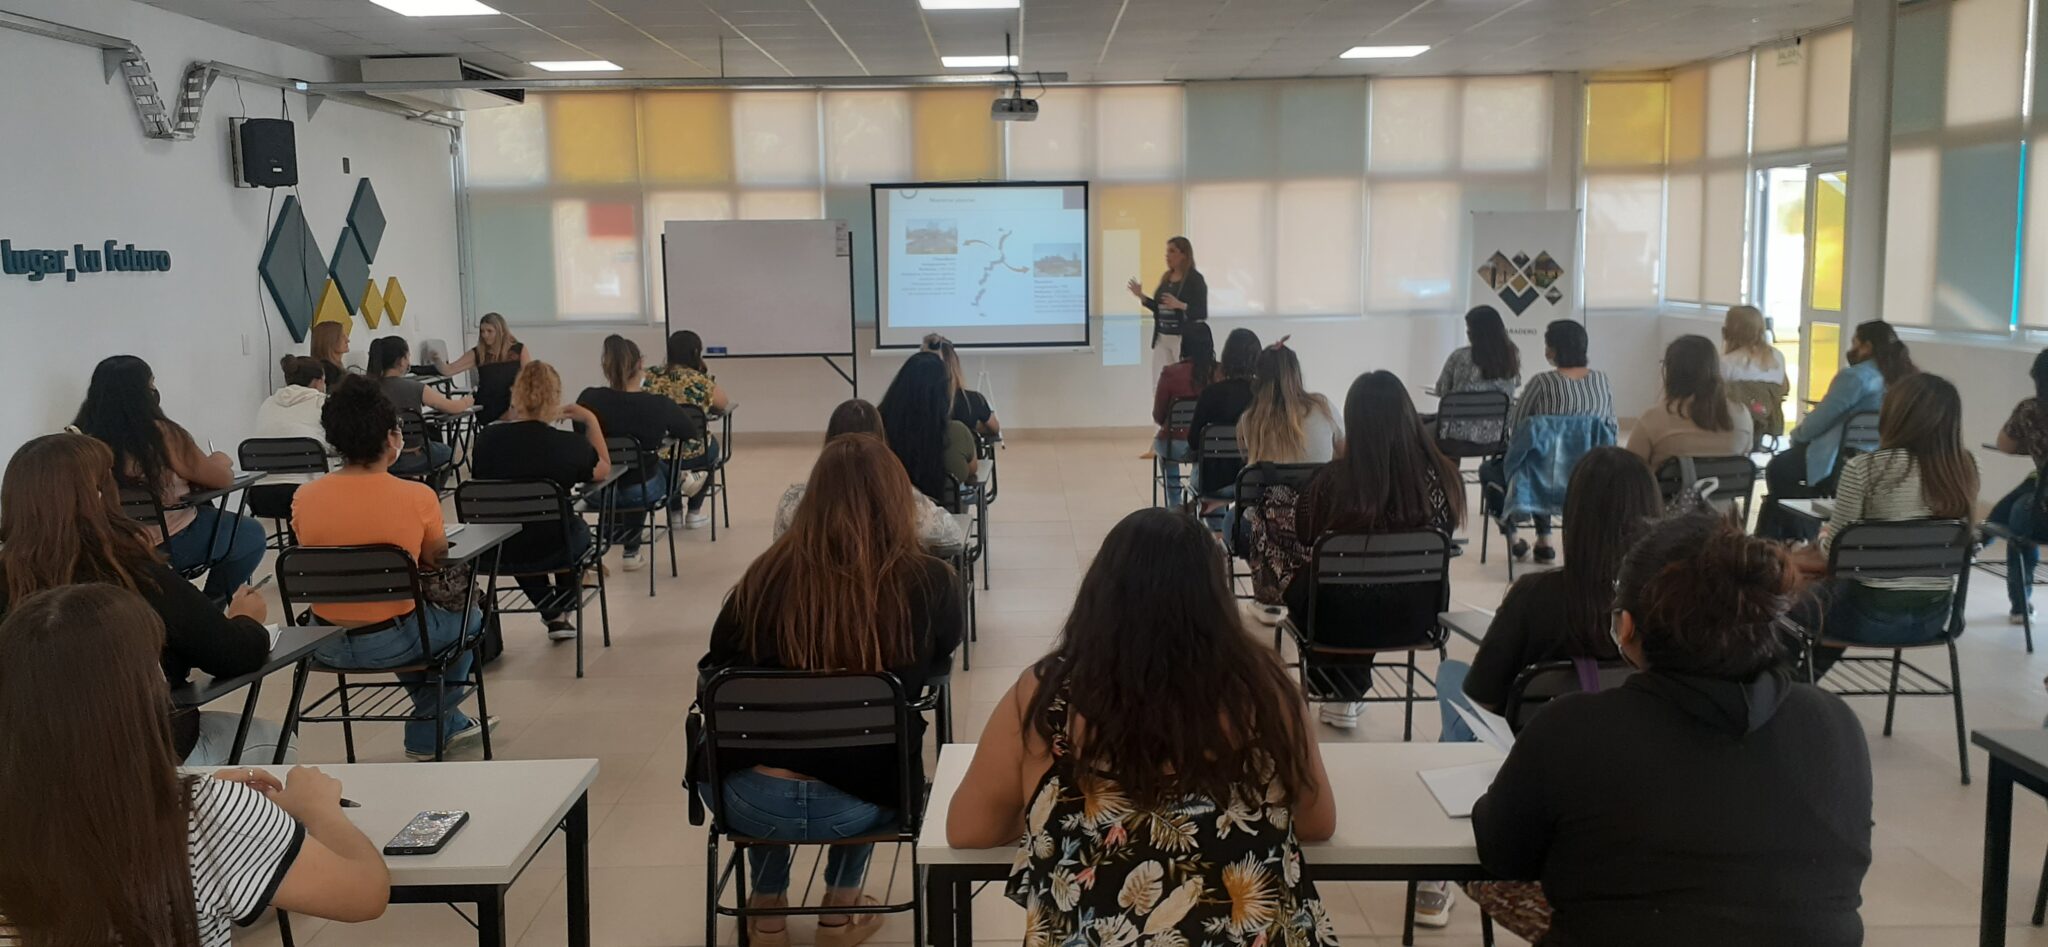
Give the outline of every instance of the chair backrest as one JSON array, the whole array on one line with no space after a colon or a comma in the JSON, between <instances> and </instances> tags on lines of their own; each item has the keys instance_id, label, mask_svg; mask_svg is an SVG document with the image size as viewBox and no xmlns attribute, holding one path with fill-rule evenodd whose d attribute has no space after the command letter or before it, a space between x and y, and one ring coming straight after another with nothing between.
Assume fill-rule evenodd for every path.
<instances>
[{"instance_id":1,"label":"chair backrest","mask_svg":"<svg viewBox=\"0 0 2048 947\"><path fill-rule=\"evenodd\" d=\"M1829 559L1829 573L1837 578L1862 580L1916 578L1940 579L1948 582L1951 590L1951 633L1959 632L1967 585L1965 577L1973 558L1975 536L1969 525L1957 520L1928 519L1901 521L1865 521L1848 526L1833 537Z\"/></svg>"},{"instance_id":2,"label":"chair backrest","mask_svg":"<svg viewBox=\"0 0 2048 947\"><path fill-rule=\"evenodd\" d=\"M719 761L722 751L786 752L896 746L903 803L898 806L899 828L913 834L918 823L923 786L916 764L923 747L913 728L915 713L899 679L886 672L796 671L735 668L718 672L701 687L703 778L714 787L721 785L724 772ZM724 825L722 793L711 793L719 824Z\"/></svg>"},{"instance_id":3,"label":"chair backrest","mask_svg":"<svg viewBox=\"0 0 2048 947\"><path fill-rule=\"evenodd\" d=\"M1314 583L1304 630L1312 644L1315 640L1321 600L1326 589L1435 585L1436 603L1430 618L1448 609L1450 600L1449 563L1452 540L1442 532L1427 529L1414 531L1375 533L1351 531L1331 531L1316 539L1309 566ZM1394 637L1405 637L1406 629L1393 629Z\"/></svg>"},{"instance_id":4,"label":"chair backrest","mask_svg":"<svg viewBox=\"0 0 2048 947\"><path fill-rule=\"evenodd\" d=\"M1511 399L1506 393L1496 390L1472 390L1448 393L1441 396L1436 414L1438 420L1480 421L1491 420L1501 421L1504 428L1511 405Z\"/></svg>"},{"instance_id":5,"label":"chair backrest","mask_svg":"<svg viewBox=\"0 0 2048 947\"><path fill-rule=\"evenodd\" d=\"M1657 470L1656 477L1660 493L1667 502L1682 491L1711 480L1712 488L1702 496L1711 502L1746 501L1753 492L1756 476L1755 463L1745 455L1706 457L1676 457L1667 459Z\"/></svg>"},{"instance_id":6,"label":"chair backrest","mask_svg":"<svg viewBox=\"0 0 2048 947\"><path fill-rule=\"evenodd\" d=\"M1166 427L1170 435L1184 441L1194 418L1197 399L1177 399L1168 406Z\"/></svg>"},{"instance_id":7,"label":"chair backrest","mask_svg":"<svg viewBox=\"0 0 2048 947\"><path fill-rule=\"evenodd\" d=\"M1582 692L1584 688L1577 664L1569 659L1536 663L1528 666L1518 674L1509 691L1503 714L1513 732L1519 733L1535 712L1557 697ZM1595 673L1601 690L1607 690L1620 685L1634 670L1623 661L1598 662Z\"/></svg>"},{"instance_id":8,"label":"chair backrest","mask_svg":"<svg viewBox=\"0 0 2048 947\"><path fill-rule=\"evenodd\" d=\"M412 602L415 614L424 616L427 605L415 560L408 552L394 545L371 545L322 547L296 546L280 551L276 564L277 583L287 622L294 624L302 607L322 604ZM423 655L434 653L424 620L416 623Z\"/></svg>"},{"instance_id":9,"label":"chair backrest","mask_svg":"<svg viewBox=\"0 0 2048 947\"><path fill-rule=\"evenodd\" d=\"M242 441L238 447L238 464L242 470L281 474L315 474L328 472L328 462L324 446L314 438L299 437L295 438L253 438Z\"/></svg>"},{"instance_id":10,"label":"chair backrest","mask_svg":"<svg viewBox=\"0 0 2048 947\"><path fill-rule=\"evenodd\" d=\"M1880 433L1880 414L1876 412L1859 412L1850 416L1844 425L1841 449L1845 457L1852 453L1872 453L1878 450L1881 442Z\"/></svg>"},{"instance_id":11,"label":"chair backrest","mask_svg":"<svg viewBox=\"0 0 2048 947\"><path fill-rule=\"evenodd\" d=\"M160 539L168 537L165 514L157 492L141 485L121 484L120 489L120 506L124 513L146 527L156 530Z\"/></svg>"},{"instance_id":12,"label":"chair backrest","mask_svg":"<svg viewBox=\"0 0 2048 947\"><path fill-rule=\"evenodd\" d=\"M1255 503L1274 487L1289 486L1302 490L1325 465L1320 463L1275 464L1269 461L1246 465L1239 473L1236 482L1236 503L1241 509Z\"/></svg>"},{"instance_id":13,"label":"chair backrest","mask_svg":"<svg viewBox=\"0 0 2048 947\"><path fill-rule=\"evenodd\" d=\"M426 442L426 427L422 411L406 409L397 412L404 450L411 451L420 449Z\"/></svg>"},{"instance_id":14,"label":"chair backrest","mask_svg":"<svg viewBox=\"0 0 2048 947\"><path fill-rule=\"evenodd\" d=\"M1199 443L1194 445L1198 461L1244 459L1246 454L1238 436L1237 426L1233 424L1212 424L1203 428Z\"/></svg>"},{"instance_id":15,"label":"chair backrest","mask_svg":"<svg viewBox=\"0 0 2048 947\"><path fill-rule=\"evenodd\" d=\"M642 455L645 451L636 438L625 435L613 435L606 438L606 445L610 463L616 468L623 466L629 469L637 469Z\"/></svg>"},{"instance_id":16,"label":"chair backrest","mask_svg":"<svg viewBox=\"0 0 2048 947\"><path fill-rule=\"evenodd\" d=\"M494 480L474 479L462 483L456 490L457 519L464 524L529 524L564 523L571 514L567 492L561 485L546 479Z\"/></svg>"}]
</instances>

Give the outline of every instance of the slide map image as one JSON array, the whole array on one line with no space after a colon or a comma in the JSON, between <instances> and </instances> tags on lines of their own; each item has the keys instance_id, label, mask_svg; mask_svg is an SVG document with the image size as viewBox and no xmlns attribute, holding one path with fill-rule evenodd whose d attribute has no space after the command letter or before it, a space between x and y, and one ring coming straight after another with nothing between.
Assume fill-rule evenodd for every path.
<instances>
[{"instance_id":1,"label":"slide map image","mask_svg":"<svg viewBox=\"0 0 2048 947\"><path fill-rule=\"evenodd\" d=\"M891 325L909 327L946 327L964 324L1003 325L1078 324L1086 320L1085 207L1067 207L1059 189L920 189L891 192L892 253L885 264Z\"/></svg>"}]
</instances>

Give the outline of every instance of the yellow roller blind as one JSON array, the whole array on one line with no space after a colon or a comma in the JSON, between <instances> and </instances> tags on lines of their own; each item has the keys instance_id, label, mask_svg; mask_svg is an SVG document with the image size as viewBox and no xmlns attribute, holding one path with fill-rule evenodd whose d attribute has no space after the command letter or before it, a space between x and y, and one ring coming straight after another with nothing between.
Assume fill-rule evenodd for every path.
<instances>
[{"instance_id":1,"label":"yellow roller blind","mask_svg":"<svg viewBox=\"0 0 2048 947\"><path fill-rule=\"evenodd\" d=\"M1689 69L1674 74L1670 82L1669 159L1675 164L1698 160L1704 153L1704 131L1706 100L1706 72L1702 69Z\"/></svg>"},{"instance_id":2,"label":"yellow roller blind","mask_svg":"<svg viewBox=\"0 0 2048 947\"><path fill-rule=\"evenodd\" d=\"M640 142L643 177L652 182L686 184L725 184L732 180L732 154L730 93L720 92L657 91L639 95Z\"/></svg>"},{"instance_id":3,"label":"yellow roller blind","mask_svg":"<svg viewBox=\"0 0 2048 947\"><path fill-rule=\"evenodd\" d=\"M916 176L921 180L938 181L989 178L999 177L998 125L988 117L993 93L985 88L921 90L915 95L913 106L915 140L913 156Z\"/></svg>"},{"instance_id":4,"label":"yellow roller blind","mask_svg":"<svg viewBox=\"0 0 2048 947\"><path fill-rule=\"evenodd\" d=\"M1182 190L1178 184L1153 184L1149 185L1108 185L1092 188L1096 204L1095 271L1100 276L1096 304L1104 314L1137 314L1143 311L1124 288L1126 280L1137 278L1149 291L1165 268L1163 257L1166 239L1181 234L1184 223Z\"/></svg>"},{"instance_id":5,"label":"yellow roller blind","mask_svg":"<svg viewBox=\"0 0 2048 947\"><path fill-rule=\"evenodd\" d=\"M638 169L633 93L625 92L560 94L547 97L551 112L548 125L555 181L578 183L628 183L636 180Z\"/></svg>"},{"instance_id":6,"label":"yellow roller blind","mask_svg":"<svg viewBox=\"0 0 2048 947\"><path fill-rule=\"evenodd\" d=\"M1637 167L1661 165L1665 162L1667 84L1660 80L1593 82L1588 84L1585 149L1585 164L1589 167Z\"/></svg>"}]
</instances>

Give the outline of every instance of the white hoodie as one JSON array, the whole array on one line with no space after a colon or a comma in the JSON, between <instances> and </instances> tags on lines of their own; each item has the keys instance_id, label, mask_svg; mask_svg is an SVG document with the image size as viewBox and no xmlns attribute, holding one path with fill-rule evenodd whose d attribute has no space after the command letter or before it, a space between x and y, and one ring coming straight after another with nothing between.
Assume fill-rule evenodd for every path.
<instances>
[{"instance_id":1,"label":"white hoodie","mask_svg":"<svg viewBox=\"0 0 2048 947\"><path fill-rule=\"evenodd\" d=\"M307 437L326 445L321 419L321 410L326 399L325 392L302 386L288 385L279 389L259 406L255 421L254 436L266 438L288 438ZM310 482L310 475L268 477L268 483Z\"/></svg>"}]
</instances>

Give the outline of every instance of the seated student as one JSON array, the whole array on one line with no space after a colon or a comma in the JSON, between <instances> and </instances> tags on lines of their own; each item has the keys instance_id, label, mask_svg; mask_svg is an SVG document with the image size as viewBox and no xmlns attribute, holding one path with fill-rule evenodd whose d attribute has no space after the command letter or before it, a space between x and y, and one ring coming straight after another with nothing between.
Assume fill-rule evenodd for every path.
<instances>
[{"instance_id":1,"label":"seated student","mask_svg":"<svg viewBox=\"0 0 2048 947\"><path fill-rule=\"evenodd\" d=\"M272 640L264 625L268 612L261 594L246 586L236 592L225 611L162 563L143 529L120 510L109 448L93 438L62 432L35 438L16 451L0 484L0 614L39 591L93 581L115 585L140 595L166 628L161 657L163 675L173 687L184 683L195 667L217 678L229 678L259 670L268 660ZM187 765L215 765L228 762L241 715L181 707L170 714L176 753ZM268 762L283 736L279 724L256 718L246 736L245 757Z\"/></svg>"},{"instance_id":2,"label":"seated student","mask_svg":"<svg viewBox=\"0 0 2048 947\"><path fill-rule=\"evenodd\" d=\"M474 402L469 397L453 398L413 378L409 373L411 366L408 342L400 336L384 336L370 343L366 375L377 381L381 390L399 411L419 413L424 421L424 407L445 414L456 414L470 410ZM391 469L393 475L408 476L443 467L452 459L454 449L448 444L430 440L421 447L405 451Z\"/></svg>"},{"instance_id":3,"label":"seated student","mask_svg":"<svg viewBox=\"0 0 2048 947\"><path fill-rule=\"evenodd\" d=\"M1238 419L1239 442L1247 454L1247 463L1328 463L1337 454L1342 440L1333 409L1325 396L1305 390L1297 355L1285 345L1285 338L1262 350L1255 360L1252 400Z\"/></svg>"},{"instance_id":4,"label":"seated student","mask_svg":"<svg viewBox=\"0 0 2048 947\"><path fill-rule=\"evenodd\" d=\"M1699 335L1684 335L1670 343L1663 358L1663 397L1659 404L1644 412L1630 432L1626 450L1644 459L1653 471L1667 460L1679 457L1718 457L1747 454L1753 439L1753 423L1747 410L1729 400L1719 374L1720 362L1711 340Z\"/></svg>"},{"instance_id":5,"label":"seated student","mask_svg":"<svg viewBox=\"0 0 2048 947\"><path fill-rule=\"evenodd\" d=\"M1235 425L1252 401L1252 384L1261 343L1257 335L1249 329L1234 329L1227 335L1219 360L1219 376L1204 387L1198 399L1189 428L1190 448L1198 451L1203 430L1212 424ZM1241 461L1225 459L1206 461L1195 470L1195 484L1197 492L1211 496L1227 495L1243 465Z\"/></svg>"},{"instance_id":6,"label":"seated student","mask_svg":"<svg viewBox=\"0 0 2048 947\"><path fill-rule=\"evenodd\" d=\"M648 391L667 397L682 405L694 406L710 414L727 410L731 401L711 374L703 358L703 344L696 332L681 330L671 334L667 341L667 364L649 369L644 384ZM675 449L684 471L700 470L718 458L720 447L716 437L706 434L679 441ZM707 476L696 491L689 495L682 527L693 530L711 525L709 515L701 512L712 484ZM676 514L672 508L670 516L673 526Z\"/></svg>"},{"instance_id":7,"label":"seated student","mask_svg":"<svg viewBox=\"0 0 2048 947\"><path fill-rule=\"evenodd\" d=\"M1784 429L1784 402L1790 389L1790 382L1783 355L1769 341L1765 317L1755 306L1739 305L1727 310L1722 331L1721 373L1731 399L1744 406L1751 417L1755 439L1751 444L1760 445L1762 435L1780 436Z\"/></svg>"},{"instance_id":8,"label":"seated student","mask_svg":"<svg viewBox=\"0 0 2048 947\"><path fill-rule=\"evenodd\" d=\"M646 567L648 560L641 552L643 515L630 511L657 503L669 494L670 487L660 450L667 439L690 440L706 435L697 418L666 396L643 390L644 366L640 349L635 343L614 333L603 342L601 369L609 385L583 389L576 402L594 415L608 437L628 436L640 445L639 470L625 472L612 487L613 500L620 509L608 531L623 547L623 567L630 572Z\"/></svg>"},{"instance_id":9,"label":"seated student","mask_svg":"<svg viewBox=\"0 0 2048 947\"><path fill-rule=\"evenodd\" d=\"M472 469L478 479L549 480L562 487L566 496L581 484L609 478L611 466L601 421L584 405L562 405L559 374L546 362L532 361L522 369L510 393L511 403L508 418L479 430L472 453ZM585 519L571 511L565 520L563 532L526 526L501 547L501 573L517 573L516 583L540 611L551 641L575 639L576 627L566 616L581 593L582 573L567 568L586 553L592 538ZM581 425L581 433L554 427L562 419ZM558 567L552 586L544 572Z\"/></svg>"},{"instance_id":10,"label":"seated student","mask_svg":"<svg viewBox=\"0 0 2048 947\"><path fill-rule=\"evenodd\" d=\"M806 496L789 528L747 570L723 605L700 667L701 680L731 667L892 672L911 696L923 690L930 675L946 667L963 634L959 589L949 565L923 553L916 531L916 506L910 486L883 440L852 433L829 441L812 471ZM801 842L860 837L895 823L903 796L895 746L832 750L720 752L728 827L746 836ZM871 846L833 846L825 859L825 906L858 904ZM785 907L791 857L787 847L749 846L751 905ZM882 925L879 914L821 916L816 943L825 947L850 947L872 936ZM788 944L787 928L779 917L749 921L754 944ZM913 738L922 741L924 722L918 717ZM709 798L711 787L694 778L693 784Z\"/></svg>"},{"instance_id":11,"label":"seated student","mask_svg":"<svg viewBox=\"0 0 2048 947\"><path fill-rule=\"evenodd\" d=\"M111 448L115 474L122 484L153 489L162 503L168 536L151 537L166 548L172 568L182 571L208 563L204 591L211 600L222 603L253 576L265 553L265 531L255 520L221 510L216 504L175 507L189 491L227 487L235 476L234 460L222 452L203 453L191 434L162 413L151 367L137 356L117 355L103 360L95 367L86 396L72 425L80 432L99 439Z\"/></svg>"},{"instance_id":12,"label":"seated student","mask_svg":"<svg viewBox=\"0 0 2048 947\"><path fill-rule=\"evenodd\" d=\"M1573 320L1559 320L1549 323L1545 332L1545 357L1555 368L1532 377L1513 407L1508 420L1509 437L1529 418L1540 416L1577 416L1603 418L1611 422L1615 418L1610 384L1605 373L1588 368L1589 337L1583 324ZM1536 533L1535 562L1552 563L1557 556L1550 542L1552 524L1549 515L1533 516ZM1481 481L1497 495L1506 489L1506 474L1503 464L1493 460L1480 466ZM1516 524L1503 517L1499 525L1514 557L1520 560L1529 554L1529 543L1516 537Z\"/></svg>"},{"instance_id":13,"label":"seated student","mask_svg":"<svg viewBox=\"0 0 2048 947\"><path fill-rule=\"evenodd\" d=\"M476 417L479 424L488 424L501 418L511 405L511 389L522 368L533 360L533 355L512 334L504 317L495 311L481 317L478 327L478 343L453 362L435 356L436 369L443 375L454 375L474 368L476 372L475 402L480 407Z\"/></svg>"},{"instance_id":14,"label":"seated student","mask_svg":"<svg viewBox=\"0 0 2048 947\"><path fill-rule=\"evenodd\" d=\"M1164 367L1157 381L1152 411L1152 416L1158 428L1153 446L1154 455L1164 460L1166 506L1175 507L1181 503L1183 474L1180 463L1192 455L1187 430L1169 427L1172 406L1176 402L1197 398L1216 377L1218 368L1211 331L1206 321L1188 325L1180 337L1180 361Z\"/></svg>"},{"instance_id":15,"label":"seated student","mask_svg":"<svg viewBox=\"0 0 2048 947\"><path fill-rule=\"evenodd\" d=\"M1778 499L1829 496L1836 493L1835 472L1847 421L1856 414L1881 411L1887 388L1918 372L1907 347L1886 322L1873 320L1857 325L1845 357L1849 366L1836 374L1823 398L1789 434L1790 447L1773 457L1766 467L1767 494L1760 510L1757 534L1775 538L1793 538L1793 529L1777 506Z\"/></svg>"},{"instance_id":16,"label":"seated student","mask_svg":"<svg viewBox=\"0 0 2048 947\"><path fill-rule=\"evenodd\" d=\"M394 545L410 554L421 571L438 569L448 547L439 497L428 485L393 477L387 471L403 446L395 409L373 381L352 375L331 393L322 412L324 434L344 462L341 468L299 488L293 503L293 528L303 546ZM312 610L317 621L351 629L314 652L319 661L346 667L400 667L422 661L420 628L425 627L428 645L438 653L482 631L482 615L445 609L429 604L422 615L411 600L383 602L319 604ZM445 750L450 753L480 743L485 725L495 728L498 718L476 721L459 709L475 655L474 650L445 668ZM415 761L435 758L435 721L428 719L405 723L404 753ZM417 711L433 712L436 690L423 672L399 671Z\"/></svg>"},{"instance_id":17,"label":"seated student","mask_svg":"<svg viewBox=\"0 0 2048 947\"><path fill-rule=\"evenodd\" d=\"M390 897L390 876L380 851L343 813L340 783L316 769L295 766L284 781L254 769L223 770L211 778L179 773L163 708L171 699L154 657L166 640L163 625L141 597L116 585L86 584L47 590L18 601L0 624L0 760L7 781L7 804L0 807L0 942L25 946L107 944L230 947L232 925L249 925L270 908L340 921L367 921L382 915Z\"/></svg>"},{"instance_id":18,"label":"seated student","mask_svg":"<svg viewBox=\"0 0 2048 947\"><path fill-rule=\"evenodd\" d=\"M1861 724L1841 699L1784 675L1778 627L1799 578L1779 546L1746 536L1721 516L1702 514L1664 522L1638 543L1622 562L1611 631L1636 673L1616 689L1552 700L1524 729L1471 818L1481 863L1494 878L1541 880L1542 898L1499 899L1490 884L1467 887L1493 919L1527 940L1545 944L1768 945L1838 947L1862 944L1859 889L1871 859L1872 773Z\"/></svg>"},{"instance_id":19,"label":"seated student","mask_svg":"<svg viewBox=\"0 0 2048 947\"><path fill-rule=\"evenodd\" d=\"M1802 568L1817 574L1825 571L1828 553L1842 532L1857 523L1939 518L1972 521L1980 481L1975 459L1962 442L1961 399L1954 385L1939 376L1920 373L1889 387L1882 404L1879 451L1850 458L1843 466L1832 513L1822 529L1818 546L1804 548L1798 557ZM1871 645L1911 645L1933 640L1946 631L1954 589L1948 580L1929 578L1834 579L1817 590L1795 616L1811 635ZM1841 653L1839 648L1815 648L1814 680L1818 680Z\"/></svg>"},{"instance_id":20,"label":"seated student","mask_svg":"<svg viewBox=\"0 0 2048 947\"><path fill-rule=\"evenodd\" d=\"M948 339L938 333L930 333L923 338L923 349L942 356L952 380L954 392L952 415L953 419L967 425L977 436L1000 436L1001 426L990 403L982 393L967 387L964 373L955 347Z\"/></svg>"},{"instance_id":21,"label":"seated student","mask_svg":"<svg viewBox=\"0 0 2048 947\"><path fill-rule=\"evenodd\" d=\"M1022 840L1007 893L1027 911L1025 927L1030 943L1262 944L1328 947L1336 943L1334 927L1302 862L1301 841L1324 841L1335 831L1336 800L1293 679L1274 653L1244 633L1209 532L1190 516L1148 508L1126 516L1108 535L1085 576L1053 653L1022 673L992 713L946 819L948 845L977 850Z\"/></svg>"},{"instance_id":22,"label":"seated student","mask_svg":"<svg viewBox=\"0 0 2048 947\"><path fill-rule=\"evenodd\" d=\"M1417 415L1403 382L1390 372L1378 371L1359 376L1349 388L1345 405L1344 453L1317 473L1294 506L1291 542L1268 541L1264 550L1269 569L1284 590L1282 599L1296 623L1306 625L1311 595L1317 591L1311 567L1314 544L1331 531L1400 532L1435 529L1448 535L1463 521L1464 495L1455 465L1442 454ZM1405 644L1434 628L1440 604L1435 586L1405 585L1327 589L1317 604L1316 644L1335 648ZM1365 705L1322 703L1320 721L1341 730L1355 729ZM1365 668L1336 668L1330 677L1347 683L1362 696L1371 683Z\"/></svg>"},{"instance_id":23,"label":"seated student","mask_svg":"<svg viewBox=\"0 0 2048 947\"><path fill-rule=\"evenodd\" d=\"M350 373L344 362L344 357L349 351L349 333L347 324L337 322L317 322L310 328L309 349L310 357L320 364L323 374L323 379L330 390Z\"/></svg>"},{"instance_id":24,"label":"seated student","mask_svg":"<svg viewBox=\"0 0 2048 947\"><path fill-rule=\"evenodd\" d=\"M252 437L260 438L307 438L324 443L319 416L326 397L325 377L319 362L307 356L287 355L279 361L285 384L258 406ZM248 511L256 516L286 521L290 515L290 501L298 486L313 479L316 474L270 474L247 490Z\"/></svg>"},{"instance_id":25,"label":"seated student","mask_svg":"<svg viewBox=\"0 0 2048 947\"><path fill-rule=\"evenodd\" d=\"M959 521L924 494L913 491L918 510L917 530L921 545L928 550L954 548L965 542L966 538ZM837 406L829 419L825 439L826 444L843 434L866 434L887 440L880 413L873 404L861 399L850 399ZM770 540L779 539L787 532L807 491L807 483L795 483L787 489L777 504Z\"/></svg>"},{"instance_id":26,"label":"seated student","mask_svg":"<svg viewBox=\"0 0 2048 947\"><path fill-rule=\"evenodd\" d=\"M1512 399L1520 385L1520 351L1509 337L1499 312L1494 307L1481 305L1468 310L1465 320L1469 345L1454 350L1446 360L1436 383L1436 395L1440 398L1456 393L1482 391L1498 391ZM1500 422L1452 419L1439 422L1435 435L1439 441L1469 446L1488 445L1505 441L1508 435Z\"/></svg>"},{"instance_id":27,"label":"seated student","mask_svg":"<svg viewBox=\"0 0 2048 947\"><path fill-rule=\"evenodd\" d=\"M958 496L951 482L968 483L974 481L979 471L974 434L966 426L951 417L950 379L940 356L930 352L918 352L910 357L895 376L878 407L884 422L888 443L908 472L912 483L923 494L950 509Z\"/></svg>"},{"instance_id":28,"label":"seated student","mask_svg":"<svg viewBox=\"0 0 2048 947\"><path fill-rule=\"evenodd\" d=\"M2048 538L2048 522L2037 522L2038 467L2048 464L2048 349L2035 356L2030 373L2037 394L2017 404L1998 435L1996 446L2000 452L2029 457L2037 469L1995 505L1986 522L2001 524L2024 542L2008 544L2007 577L2011 624L2025 624L2032 611L2030 601L2031 579L2039 558L2038 543Z\"/></svg>"}]
</instances>

